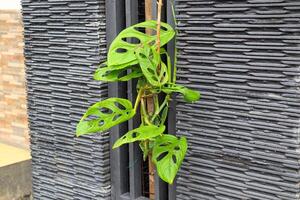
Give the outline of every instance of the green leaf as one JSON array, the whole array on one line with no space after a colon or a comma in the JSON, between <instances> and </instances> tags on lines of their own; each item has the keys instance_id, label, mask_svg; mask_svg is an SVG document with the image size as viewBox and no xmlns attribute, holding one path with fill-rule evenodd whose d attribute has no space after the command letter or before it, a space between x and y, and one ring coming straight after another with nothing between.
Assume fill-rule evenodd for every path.
<instances>
[{"instance_id":1,"label":"green leaf","mask_svg":"<svg viewBox=\"0 0 300 200\"><path fill-rule=\"evenodd\" d=\"M192 103L199 100L201 95L199 94L201 93L195 90L190 89L180 85L174 84L167 84L166 86L165 84L161 90L165 93L168 94L170 94L174 92L180 93L184 96L184 100L190 103Z\"/></svg>"},{"instance_id":2,"label":"green leaf","mask_svg":"<svg viewBox=\"0 0 300 200\"><path fill-rule=\"evenodd\" d=\"M186 88L183 93L184 95L184 100L187 102L192 103L198 101L200 98L200 92L198 92L198 91Z\"/></svg>"},{"instance_id":3,"label":"green leaf","mask_svg":"<svg viewBox=\"0 0 300 200\"><path fill-rule=\"evenodd\" d=\"M141 141L148 140L152 138L156 137L162 134L165 130L165 126L161 126L159 127L152 125L148 125L150 126L142 126L133 130L130 131L116 141L113 147L113 149L119 147L124 144L131 143L137 141Z\"/></svg>"},{"instance_id":4,"label":"green leaf","mask_svg":"<svg viewBox=\"0 0 300 200\"><path fill-rule=\"evenodd\" d=\"M157 139L156 140L153 148L152 155L152 160L156 166L159 177L166 182L170 184L172 184L174 180L187 151L187 141L185 137L177 138L176 136L172 135L163 135L163 136Z\"/></svg>"},{"instance_id":5,"label":"green leaf","mask_svg":"<svg viewBox=\"0 0 300 200\"><path fill-rule=\"evenodd\" d=\"M160 59L160 55L157 53L155 48L145 44L144 48L141 48L137 49L136 54L141 69L148 82L152 85L158 87L160 87L168 81L168 76L167 67ZM160 63L160 69L158 73L158 66Z\"/></svg>"},{"instance_id":6,"label":"green leaf","mask_svg":"<svg viewBox=\"0 0 300 200\"><path fill-rule=\"evenodd\" d=\"M108 54L108 66L115 66L115 69L125 68L130 65L137 64L137 60L134 53L137 48L141 47L145 44L150 44L156 42L156 35L149 35L144 32L145 29L149 29L155 31L157 22L153 20L140 23L127 28L120 33L111 44ZM171 26L165 23L161 23L161 37L160 35L161 42L161 46L162 46L169 42L174 36L175 32ZM137 42L132 43L127 41L130 39Z\"/></svg>"},{"instance_id":7,"label":"green leaf","mask_svg":"<svg viewBox=\"0 0 300 200\"><path fill-rule=\"evenodd\" d=\"M117 70L114 69L114 66L107 66L97 69L94 75L94 79L100 81L112 82L119 81L126 81L143 76L143 74L140 68L135 66L131 66L130 68L125 68ZM130 71L127 75L127 70L130 69Z\"/></svg>"},{"instance_id":8,"label":"green leaf","mask_svg":"<svg viewBox=\"0 0 300 200\"><path fill-rule=\"evenodd\" d=\"M76 134L77 136L104 131L116 125L128 120L134 116L135 112L132 107L132 105L130 101L126 99L116 98L110 98L92 105L83 116L79 123L77 125Z\"/></svg>"}]
</instances>

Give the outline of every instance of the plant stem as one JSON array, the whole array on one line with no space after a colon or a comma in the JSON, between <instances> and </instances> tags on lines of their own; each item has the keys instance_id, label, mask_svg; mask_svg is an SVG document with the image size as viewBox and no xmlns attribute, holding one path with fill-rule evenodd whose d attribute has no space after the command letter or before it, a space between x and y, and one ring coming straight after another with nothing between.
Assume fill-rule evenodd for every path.
<instances>
[{"instance_id":1,"label":"plant stem","mask_svg":"<svg viewBox=\"0 0 300 200\"><path fill-rule=\"evenodd\" d=\"M152 124L155 119L160 113L167 104L169 100L169 96L168 94L165 98L164 102L163 102L159 108L154 114L151 119L151 123L152 121Z\"/></svg>"},{"instance_id":2,"label":"plant stem","mask_svg":"<svg viewBox=\"0 0 300 200\"><path fill-rule=\"evenodd\" d=\"M136 99L134 107L134 110L136 113L139 103L140 102L143 91L143 88L141 88L138 93L138 95Z\"/></svg>"},{"instance_id":3,"label":"plant stem","mask_svg":"<svg viewBox=\"0 0 300 200\"><path fill-rule=\"evenodd\" d=\"M149 117L147 113L146 106L144 98L141 98L141 105L142 113L141 113L145 123L148 125L152 124L151 123L149 120Z\"/></svg>"}]
</instances>

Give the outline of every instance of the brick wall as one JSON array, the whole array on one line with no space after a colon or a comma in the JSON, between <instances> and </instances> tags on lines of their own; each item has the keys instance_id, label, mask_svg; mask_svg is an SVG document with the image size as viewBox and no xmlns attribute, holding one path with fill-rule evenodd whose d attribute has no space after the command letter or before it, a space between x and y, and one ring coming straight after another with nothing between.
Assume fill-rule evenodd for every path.
<instances>
[{"instance_id":1,"label":"brick wall","mask_svg":"<svg viewBox=\"0 0 300 200\"><path fill-rule=\"evenodd\" d=\"M29 144L27 120L25 79L25 69L23 53L23 29L21 12L18 10L0 10L0 142L17 146L24 148L28 148Z\"/></svg>"}]
</instances>

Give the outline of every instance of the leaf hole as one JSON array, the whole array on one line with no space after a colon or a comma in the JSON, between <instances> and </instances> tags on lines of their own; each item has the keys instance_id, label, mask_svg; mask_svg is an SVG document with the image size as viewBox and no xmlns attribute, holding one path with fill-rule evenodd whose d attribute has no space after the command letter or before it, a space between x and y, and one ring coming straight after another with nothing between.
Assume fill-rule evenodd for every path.
<instances>
[{"instance_id":1,"label":"leaf hole","mask_svg":"<svg viewBox=\"0 0 300 200\"><path fill-rule=\"evenodd\" d=\"M111 114L114 112L110 109L105 107L103 107L99 110L103 113L107 114Z\"/></svg>"},{"instance_id":2,"label":"leaf hole","mask_svg":"<svg viewBox=\"0 0 300 200\"><path fill-rule=\"evenodd\" d=\"M147 30L147 34L150 35L156 35L156 30L151 28L141 27L134 27L135 30L143 33L146 33L146 29Z\"/></svg>"},{"instance_id":3,"label":"leaf hole","mask_svg":"<svg viewBox=\"0 0 300 200\"><path fill-rule=\"evenodd\" d=\"M125 107L121 104L118 102L114 102L115 106L122 110L126 110L126 107Z\"/></svg>"},{"instance_id":4,"label":"leaf hole","mask_svg":"<svg viewBox=\"0 0 300 200\"><path fill-rule=\"evenodd\" d=\"M168 31L168 29L166 27L162 26L161 25L161 30Z\"/></svg>"},{"instance_id":5,"label":"leaf hole","mask_svg":"<svg viewBox=\"0 0 300 200\"><path fill-rule=\"evenodd\" d=\"M163 143L158 146L163 147L165 147L171 144L168 142L165 143Z\"/></svg>"},{"instance_id":6,"label":"leaf hole","mask_svg":"<svg viewBox=\"0 0 300 200\"><path fill-rule=\"evenodd\" d=\"M147 68L148 72L152 73L150 74L155 74L155 71L151 68Z\"/></svg>"},{"instance_id":7,"label":"leaf hole","mask_svg":"<svg viewBox=\"0 0 300 200\"><path fill-rule=\"evenodd\" d=\"M149 44L148 42L149 46L154 46L156 44L156 40L152 40Z\"/></svg>"},{"instance_id":8,"label":"leaf hole","mask_svg":"<svg viewBox=\"0 0 300 200\"><path fill-rule=\"evenodd\" d=\"M127 69L126 69L119 71L118 78L119 79L127 75Z\"/></svg>"},{"instance_id":9,"label":"leaf hole","mask_svg":"<svg viewBox=\"0 0 300 200\"><path fill-rule=\"evenodd\" d=\"M122 115L120 114L118 114L113 117L113 121L115 121L119 119Z\"/></svg>"},{"instance_id":10,"label":"leaf hole","mask_svg":"<svg viewBox=\"0 0 300 200\"><path fill-rule=\"evenodd\" d=\"M100 127L104 125L105 124L104 120L100 120L98 124Z\"/></svg>"},{"instance_id":11,"label":"leaf hole","mask_svg":"<svg viewBox=\"0 0 300 200\"><path fill-rule=\"evenodd\" d=\"M84 120L85 121L89 121L96 120L100 117L99 116L95 115L88 115Z\"/></svg>"},{"instance_id":12,"label":"leaf hole","mask_svg":"<svg viewBox=\"0 0 300 200\"><path fill-rule=\"evenodd\" d=\"M164 157L168 155L168 152L164 152L160 154L156 159L158 162L164 158Z\"/></svg>"},{"instance_id":13,"label":"leaf hole","mask_svg":"<svg viewBox=\"0 0 300 200\"><path fill-rule=\"evenodd\" d=\"M131 136L133 137L131 138L135 138L139 136L139 133L137 132L133 132Z\"/></svg>"},{"instance_id":14,"label":"leaf hole","mask_svg":"<svg viewBox=\"0 0 300 200\"><path fill-rule=\"evenodd\" d=\"M174 149L174 150L179 151L180 149L179 145L178 147L177 145Z\"/></svg>"},{"instance_id":15,"label":"leaf hole","mask_svg":"<svg viewBox=\"0 0 300 200\"><path fill-rule=\"evenodd\" d=\"M121 39L123 40L123 41L128 43L135 44L140 44L141 42L139 38L135 37L125 37Z\"/></svg>"},{"instance_id":16,"label":"leaf hole","mask_svg":"<svg viewBox=\"0 0 300 200\"><path fill-rule=\"evenodd\" d=\"M127 51L127 49L123 48L118 48L114 51L117 53L126 53Z\"/></svg>"},{"instance_id":17,"label":"leaf hole","mask_svg":"<svg viewBox=\"0 0 300 200\"><path fill-rule=\"evenodd\" d=\"M158 80L156 76L152 76L152 79L157 82Z\"/></svg>"},{"instance_id":18,"label":"leaf hole","mask_svg":"<svg viewBox=\"0 0 300 200\"><path fill-rule=\"evenodd\" d=\"M144 59L148 58L147 57L145 54L141 53L139 53L139 56Z\"/></svg>"},{"instance_id":19,"label":"leaf hole","mask_svg":"<svg viewBox=\"0 0 300 200\"><path fill-rule=\"evenodd\" d=\"M172 161L176 164L177 163L177 159L175 155L172 155Z\"/></svg>"}]
</instances>

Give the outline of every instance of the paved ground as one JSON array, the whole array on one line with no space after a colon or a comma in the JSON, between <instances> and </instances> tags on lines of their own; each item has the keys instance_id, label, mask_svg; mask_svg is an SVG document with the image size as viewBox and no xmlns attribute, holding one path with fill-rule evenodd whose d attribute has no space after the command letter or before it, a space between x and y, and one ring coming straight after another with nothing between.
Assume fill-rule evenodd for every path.
<instances>
[{"instance_id":1,"label":"paved ground","mask_svg":"<svg viewBox=\"0 0 300 200\"><path fill-rule=\"evenodd\" d=\"M6 166L9 165L23 161L30 159L30 152L25 150L8 145L0 143L0 167Z\"/></svg>"},{"instance_id":2,"label":"paved ground","mask_svg":"<svg viewBox=\"0 0 300 200\"><path fill-rule=\"evenodd\" d=\"M32 190L31 185L32 180L31 179L31 163L30 152L22 149L3 144L0 144L0 200L13 200L11 199L20 200L31 200L31 194L30 196Z\"/></svg>"}]
</instances>

